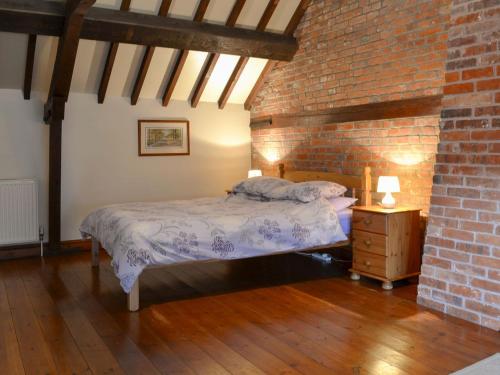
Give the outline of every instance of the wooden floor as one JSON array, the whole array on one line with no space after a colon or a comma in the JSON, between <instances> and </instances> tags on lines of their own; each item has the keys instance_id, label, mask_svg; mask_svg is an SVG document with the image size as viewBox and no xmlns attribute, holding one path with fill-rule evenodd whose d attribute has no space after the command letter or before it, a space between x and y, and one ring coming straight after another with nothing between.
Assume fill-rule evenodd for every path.
<instances>
[{"instance_id":1,"label":"wooden floor","mask_svg":"<svg viewBox=\"0 0 500 375\"><path fill-rule=\"evenodd\" d=\"M89 253L38 259L30 259L0 262L0 374L100 374L119 373L138 374L447 374L500 351L499 333L419 307L415 303L416 285L403 283L392 291L382 291L377 283L365 281L350 282L343 266L321 264L314 260L294 254L257 259L173 267L166 269L146 271L141 280L141 312L127 313L126 299L104 256L99 270L91 270Z\"/></svg>"}]
</instances>

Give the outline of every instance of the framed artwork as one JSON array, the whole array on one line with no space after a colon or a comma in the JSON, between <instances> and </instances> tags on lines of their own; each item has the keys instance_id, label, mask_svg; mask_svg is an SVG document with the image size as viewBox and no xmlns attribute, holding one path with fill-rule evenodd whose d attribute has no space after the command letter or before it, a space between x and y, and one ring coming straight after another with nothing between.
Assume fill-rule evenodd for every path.
<instances>
[{"instance_id":1,"label":"framed artwork","mask_svg":"<svg viewBox=\"0 0 500 375\"><path fill-rule=\"evenodd\" d=\"M139 156L165 156L190 155L190 146L189 121L179 120L138 120L139 146Z\"/></svg>"}]
</instances>

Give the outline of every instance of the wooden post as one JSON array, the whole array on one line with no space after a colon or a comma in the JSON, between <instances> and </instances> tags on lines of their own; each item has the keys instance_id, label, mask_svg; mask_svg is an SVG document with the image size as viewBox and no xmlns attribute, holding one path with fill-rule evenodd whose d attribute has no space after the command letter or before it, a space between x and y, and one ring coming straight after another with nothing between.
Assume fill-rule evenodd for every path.
<instances>
[{"instance_id":1,"label":"wooden post","mask_svg":"<svg viewBox=\"0 0 500 375\"><path fill-rule=\"evenodd\" d=\"M140 310L139 309L139 276L133 285L133 286L130 292L127 296L127 298L128 310L132 312Z\"/></svg>"},{"instance_id":2,"label":"wooden post","mask_svg":"<svg viewBox=\"0 0 500 375\"><path fill-rule=\"evenodd\" d=\"M31 95L31 91L33 71L34 62L36 45L37 35L31 34L30 33L28 41L27 53L25 69L25 73L23 91L24 99L29 100Z\"/></svg>"},{"instance_id":3,"label":"wooden post","mask_svg":"<svg viewBox=\"0 0 500 375\"><path fill-rule=\"evenodd\" d=\"M66 17L63 34L59 41L47 103L44 108L44 121L50 126L49 147L49 249L53 251L61 250L61 169L62 123L64 119L65 106L70 88L84 15L96 0L68 0L66 4Z\"/></svg>"},{"instance_id":4,"label":"wooden post","mask_svg":"<svg viewBox=\"0 0 500 375\"><path fill-rule=\"evenodd\" d=\"M52 118L50 121L50 131L49 140L50 144L49 155L49 236L49 250L59 250L61 241L61 157L62 123L62 119L58 118Z\"/></svg>"},{"instance_id":5,"label":"wooden post","mask_svg":"<svg viewBox=\"0 0 500 375\"><path fill-rule=\"evenodd\" d=\"M99 256L100 244L99 242L96 238L92 237L92 246L91 253L92 251L91 257L92 263L92 267L99 267Z\"/></svg>"},{"instance_id":6,"label":"wooden post","mask_svg":"<svg viewBox=\"0 0 500 375\"><path fill-rule=\"evenodd\" d=\"M362 205L367 206L371 206L372 204L371 187L372 189L371 174L371 168L367 166L364 170L362 181Z\"/></svg>"},{"instance_id":7,"label":"wooden post","mask_svg":"<svg viewBox=\"0 0 500 375\"><path fill-rule=\"evenodd\" d=\"M280 163L279 166L279 172L280 178L284 178L285 172L285 167L284 163Z\"/></svg>"}]
</instances>

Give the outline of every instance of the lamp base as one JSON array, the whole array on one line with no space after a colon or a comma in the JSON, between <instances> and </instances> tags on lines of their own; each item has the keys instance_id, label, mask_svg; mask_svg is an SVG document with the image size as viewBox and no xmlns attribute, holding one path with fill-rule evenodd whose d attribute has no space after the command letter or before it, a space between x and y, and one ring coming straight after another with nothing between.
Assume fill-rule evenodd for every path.
<instances>
[{"instance_id":1,"label":"lamp base","mask_svg":"<svg viewBox=\"0 0 500 375\"><path fill-rule=\"evenodd\" d=\"M390 192L387 192L381 202L381 207L389 209L392 209L396 207L396 202L394 198Z\"/></svg>"}]
</instances>

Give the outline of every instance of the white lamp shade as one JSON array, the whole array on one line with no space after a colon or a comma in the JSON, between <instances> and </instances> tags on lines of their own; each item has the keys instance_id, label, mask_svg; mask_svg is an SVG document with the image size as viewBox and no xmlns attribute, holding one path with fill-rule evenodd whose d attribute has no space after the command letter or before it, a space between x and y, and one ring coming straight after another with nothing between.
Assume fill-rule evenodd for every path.
<instances>
[{"instance_id":1,"label":"white lamp shade","mask_svg":"<svg viewBox=\"0 0 500 375\"><path fill-rule=\"evenodd\" d=\"M248 178L256 177L261 176L262 176L262 171L258 169L254 169L256 170L249 170L248 173Z\"/></svg>"},{"instance_id":2,"label":"white lamp shade","mask_svg":"<svg viewBox=\"0 0 500 375\"><path fill-rule=\"evenodd\" d=\"M400 187L399 180L397 176L380 176L378 180L377 191L378 192L392 193L393 192L400 192Z\"/></svg>"}]
</instances>

